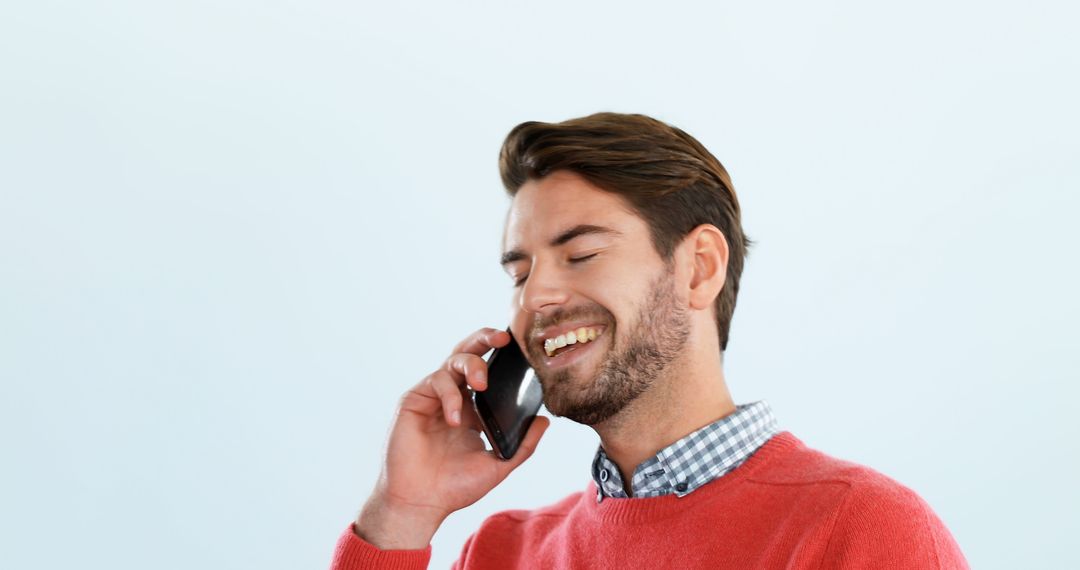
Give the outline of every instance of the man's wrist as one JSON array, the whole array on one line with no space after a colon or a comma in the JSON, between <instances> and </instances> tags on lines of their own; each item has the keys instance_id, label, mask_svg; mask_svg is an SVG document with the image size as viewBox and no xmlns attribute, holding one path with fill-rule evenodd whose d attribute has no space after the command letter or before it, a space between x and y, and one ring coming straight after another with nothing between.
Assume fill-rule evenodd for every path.
<instances>
[{"instance_id":1,"label":"man's wrist","mask_svg":"<svg viewBox=\"0 0 1080 570\"><path fill-rule=\"evenodd\" d=\"M382 550L416 550L426 548L446 516L431 509L393 506L374 496L365 504L353 526L355 534L374 546Z\"/></svg>"}]
</instances>

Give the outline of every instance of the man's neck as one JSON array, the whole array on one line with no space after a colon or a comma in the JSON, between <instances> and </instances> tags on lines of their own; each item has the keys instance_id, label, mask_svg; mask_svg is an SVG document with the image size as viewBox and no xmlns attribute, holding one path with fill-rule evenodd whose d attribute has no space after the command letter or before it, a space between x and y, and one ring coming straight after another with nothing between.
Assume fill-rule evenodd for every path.
<instances>
[{"instance_id":1,"label":"man's neck","mask_svg":"<svg viewBox=\"0 0 1080 570\"><path fill-rule=\"evenodd\" d=\"M733 413L736 409L726 385L719 351L713 350L713 354L688 352L688 358L669 367L653 387L616 416L594 428L600 436L604 452L619 468L627 495L632 496L632 477L637 466L676 441L699 429Z\"/></svg>"}]
</instances>

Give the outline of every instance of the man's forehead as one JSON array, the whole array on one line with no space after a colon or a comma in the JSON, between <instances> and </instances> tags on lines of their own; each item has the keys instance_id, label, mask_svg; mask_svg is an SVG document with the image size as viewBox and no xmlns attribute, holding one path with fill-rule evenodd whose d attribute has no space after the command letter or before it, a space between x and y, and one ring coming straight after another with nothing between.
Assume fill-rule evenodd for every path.
<instances>
[{"instance_id":1,"label":"man's forehead","mask_svg":"<svg viewBox=\"0 0 1080 570\"><path fill-rule=\"evenodd\" d=\"M557 173L538 181L528 181L515 195L508 212L504 234L504 250L518 247L526 243L538 240L545 242L558 234L576 226L592 225L615 228L626 225L628 216L636 217L624 200L618 195L597 188L579 176L568 173Z\"/></svg>"}]
</instances>

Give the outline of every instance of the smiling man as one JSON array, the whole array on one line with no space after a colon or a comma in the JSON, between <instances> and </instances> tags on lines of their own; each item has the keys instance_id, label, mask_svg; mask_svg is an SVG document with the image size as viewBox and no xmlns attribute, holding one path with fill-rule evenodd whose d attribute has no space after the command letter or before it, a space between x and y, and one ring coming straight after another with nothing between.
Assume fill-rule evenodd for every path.
<instances>
[{"instance_id":1,"label":"smiling man","mask_svg":"<svg viewBox=\"0 0 1080 570\"><path fill-rule=\"evenodd\" d=\"M488 518L463 547L456 568L967 568L963 555L943 523L914 492L876 471L811 450L791 432L780 430L766 401L735 406L722 369L746 251L752 243L742 231L739 205L727 171L697 140L680 130L642 115L602 113L555 124L529 122L512 129L499 156L503 183L513 199L505 229L502 264L514 283L512 331L540 380L549 412L592 427L601 438L586 488L545 509L502 512ZM466 403L465 388L487 389L484 353L511 340L504 330L478 330L455 347L444 364L403 396L387 445L381 477L358 517L340 536L331 568L425 568L430 558L430 539L448 515L479 500L532 454L550 420L539 416L515 456L503 462L484 447L478 419Z\"/></svg>"}]
</instances>

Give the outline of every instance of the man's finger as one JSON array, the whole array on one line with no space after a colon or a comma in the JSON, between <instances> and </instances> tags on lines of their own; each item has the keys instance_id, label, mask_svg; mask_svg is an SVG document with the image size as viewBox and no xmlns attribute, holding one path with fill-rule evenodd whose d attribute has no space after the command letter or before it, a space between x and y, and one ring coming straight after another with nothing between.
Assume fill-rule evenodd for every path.
<instances>
[{"instance_id":1,"label":"man's finger","mask_svg":"<svg viewBox=\"0 0 1080 570\"><path fill-rule=\"evenodd\" d=\"M456 346L451 354L464 353L468 353L478 355L482 355L492 348L497 348L503 346L509 342L510 336L505 330L490 328L485 328L477 331L465 339Z\"/></svg>"},{"instance_id":2,"label":"man's finger","mask_svg":"<svg viewBox=\"0 0 1080 570\"><path fill-rule=\"evenodd\" d=\"M451 373L459 383L464 383L474 390L482 391L487 389L488 382L487 377L487 363L479 355L467 353L457 353L448 358L444 366L445 370Z\"/></svg>"},{"instance_id":3,"label":"man's finger","mask_svg":"<svg viewBox=\"0 0 1080 570\"><path fill-rule=\"evenodd\" d=\"M428 385L437 395L441 403L444 416L448 424L455 427L461 424L461 411L463 406L462 395L456 380L448 371L441 370L428 377Z\"/></svg>"},{"instance_id":4,"label":"man's finger","mask_svg":"<svg viewBox=\"0 0 1080 570\"><path fill-rule=\"evenodd\" d=\"M481 421L474 408L472 401L472 391L464 386L459 386L463 398L462 421L462 426L482 434L483 428Z\"/></svg>"}]
</instances>

